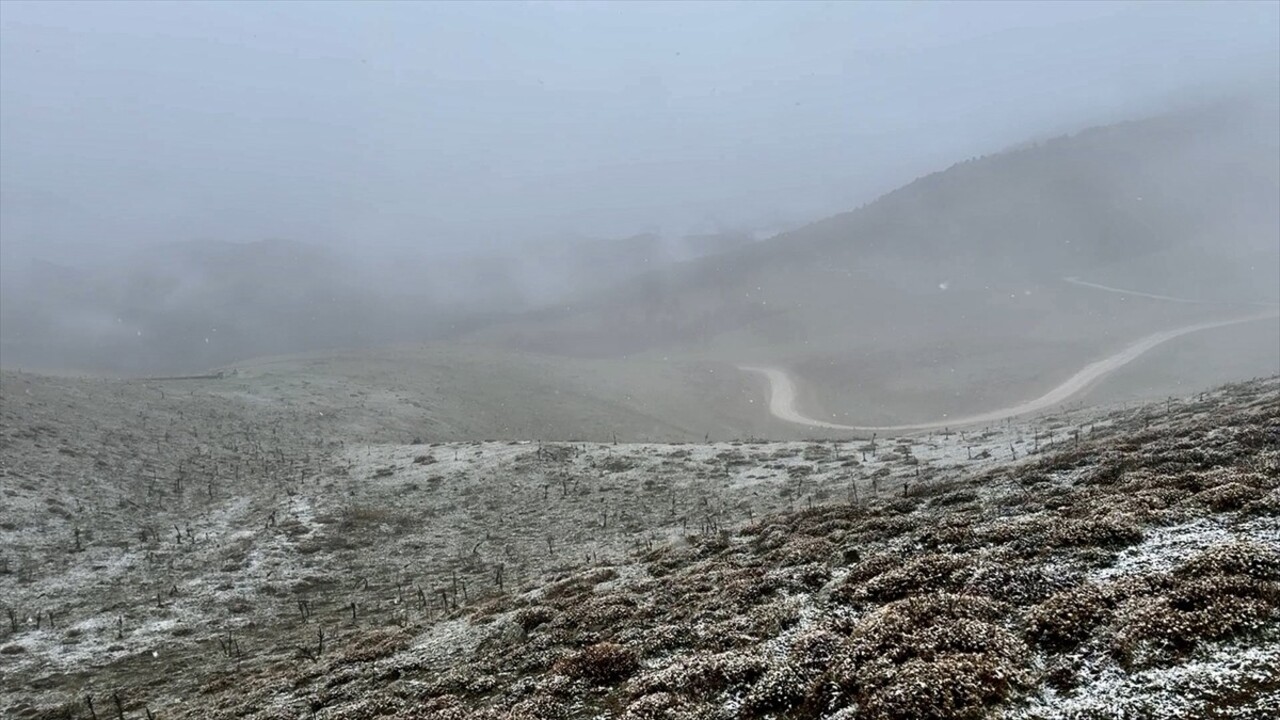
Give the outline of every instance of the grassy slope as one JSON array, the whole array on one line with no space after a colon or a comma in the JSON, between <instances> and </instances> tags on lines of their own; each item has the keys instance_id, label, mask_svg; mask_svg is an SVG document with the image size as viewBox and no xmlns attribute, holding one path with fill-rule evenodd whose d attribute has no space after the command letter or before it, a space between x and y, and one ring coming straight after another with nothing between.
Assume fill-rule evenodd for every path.
<instances>
[{"instance_id":1,"label":"grassy slope","mask_svg":"<svg viewBox=\"0 0 1280 720\"><path fill-rule=\"evenodd\" d=\"M747 385L735 370L717 364L647 358L603 360L574 359L464 345L396 348L268 359L232 365L230 378L200 386L204 392L294 407L348 439L403 443L415 437L431 440L508 439L561 440L685 440L746 436L764 419L743 392Z\"/></svg>"},{"instance_id":2,"label":"grassy slope","mask_svg":"<svg viewBox=\"0 0 1280 720\"><path fill-rule=\"evenodd\" d=\"M1210 394L1101 416L1083 412L968 434L865 443L545 446L500 443L384 446L346 442L288 409L121 384L3 376L3 504L0 515L8 572L0 574L0 598L18 613L18 631L0 626L0 709L14 717L87 717L86 695L104 712L115 691L129 714L150 706L164 717L641 718L856 717L965 717L1003 708L1012 717L1106 716L1118 707L1142 717L1263 717L1279 686L1280 516L1279 380L1230 386ZM97 408L91 419L65 412L68 405Z\"/></svg>"}]
</instances>

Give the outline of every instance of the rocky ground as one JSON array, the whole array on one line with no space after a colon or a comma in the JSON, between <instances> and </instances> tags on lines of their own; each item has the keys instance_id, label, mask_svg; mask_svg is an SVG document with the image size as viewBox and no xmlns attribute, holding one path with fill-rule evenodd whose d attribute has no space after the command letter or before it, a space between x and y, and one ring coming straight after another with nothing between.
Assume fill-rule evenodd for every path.
<instances>
[{"instance_id":1,"label":"rocky ground","mask_svg":"<svg viewBox=\"0 0 1280 720\"><path fill-rule=\"evenodd\" d=\"M1280 379L1257 381L1144 407L1062 413L1020 423L894 438L775 443L639 444L491 442L390 445L352 442L309 412L305 423L286 405L192 391L181 383L94 381L0 374L0 684L0 715L16 717L581 718L1272 717L1280 705Z\"/></svg>"}]
</instances>

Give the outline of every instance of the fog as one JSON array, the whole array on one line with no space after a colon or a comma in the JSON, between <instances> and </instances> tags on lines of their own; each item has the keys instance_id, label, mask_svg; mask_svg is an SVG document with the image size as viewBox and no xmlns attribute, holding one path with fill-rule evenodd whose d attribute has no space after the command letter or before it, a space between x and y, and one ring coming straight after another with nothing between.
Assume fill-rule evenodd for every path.
<instances>
[{"instance_id":1,"label":"fog","mask_svg":"<svg viewBox=\"0 0 1280 720\"><path fill-rule=\"evenodd\" d=\"M126 314L154 302L155 283L180 308L210 304L172 289L210 275L210 264L262 263L231 284L309 305L321 297L341 309L296 342L249 343L220 355L186 354L161 366L227 362L239 354L422 338L477 317L553 302L603 287L638 270L749 244L852 209L912 180L966 159L1089 127L1159 114L1274 87L1280 62L1280 5L1274 3L6 3L0 5L0 275L11 304L62 283L59 296L4 315L11 363L16 325L66 321L61 332L82 337L140 337ZM40 360L69 366L141 367L143 351L105 363L70 346L36 352ZM91 311L60 315L69 295L96 290ZM224 320L190 321L199 340ZM392 317L367 291L419 320ZM229 316L241 318L258 306L249 301ZM253 336L279 336L266 322Z\"/></svg>"}]
</instances>

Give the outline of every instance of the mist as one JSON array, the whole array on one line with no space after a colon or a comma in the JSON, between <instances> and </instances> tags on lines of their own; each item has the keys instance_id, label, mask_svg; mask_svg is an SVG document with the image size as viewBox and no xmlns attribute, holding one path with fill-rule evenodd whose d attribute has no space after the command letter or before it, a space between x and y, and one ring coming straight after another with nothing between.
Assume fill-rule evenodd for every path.
<instances>
[{"instance_id":1,"label":"mist","mask_svg":"<svg viewBox=\"0 0 1280 720\"><path fill-rule=\"evenodd\" d=\"M124 371L204 367L259 354L447 338L514 312L569 303L643 274L743 248L851 209L956 162L1092 127L1273 91L1280 54L1280 7L1272 3L916 3L654 4L5 3L0 10L0 275L5 285L5 362ZM175 345L164 350L138 343L162 327ZM1269 252L1273 240L1265 226L1250 241Z\"/></svg>"},{"instance_id":2,"label":"mist","mask_svg":"<svg viewBox=\"0 0 1280 720\"><path fill-rule=\"evenodd\" d=\"M1276 717L1280 664L1280 0L1221 2L741 2L67 2L0 1L0 718L512 720L778 718L1081 720Z\"/></svg>"}]
</instances>

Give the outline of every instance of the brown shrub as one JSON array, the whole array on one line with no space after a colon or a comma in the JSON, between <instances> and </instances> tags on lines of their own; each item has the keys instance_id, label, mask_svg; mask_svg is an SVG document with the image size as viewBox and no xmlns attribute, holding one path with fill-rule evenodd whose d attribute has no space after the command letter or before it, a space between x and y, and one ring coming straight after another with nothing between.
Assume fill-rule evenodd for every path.
<instances>
[{"instance_id":1,"label":"brown shrub","mask_svg":"<svg viewBox=\"0 0 1280 720\"><path fill-rule=\"evenodd\" d=\"M661 692L677 693L699 698L709 698L725 690L738 691L744 690L768 669L767 663L754 652L727 651L718 653L695 653L686 655L677 659L664 668L641 676L634 683L634 692L639 695Z\"/></svg>"},{"instance_id":2,"label":"brown shrub","mask_svg":"<svg viewBox=\"0 0 1280 720\"><path fill-rule=\"evenodd\" d=\"M629 704L621 716L621 720L692 720L698 716L695 712L695 706L676 695L666 692L656 692L636 699Z\"/></svg>"},{"instance_id":3,"label":"brown shrub","mask_svg":"<svg viewBox=\"0 0 1280 720\"><path fill-rule=\"evenodd\" d=\"M1118 628L1111 642L1112 655L1126 667L1140 667L1165 662L1188 655L1204 641L1221 640L1258 630L1272 617L1278 605L1275 586L1239 576L1216 576L1180 582L1165 596L1153 598L1134 598L1123 608L1117 619Z\"/></svg>"},{"instance_id":4,"label":"brown shrub","mask_svg":"<svg viewBox=\"0 0 1280 720\"><path fill-rule=\"evenodd\" d=\"M596 686L615 684L630 677L639 667L639 661L634 651L614 643L604 642L592 645L559 660L552 667L553 672L572 678L585 680Z\"/></svg>"},{"instance_id":5,"label":"brown shrub","mask_svg":"<svg viewBox=\"0 0 1280 720\"><path fill-rule=\"evenodd\" d=\"M770 667L748 690L739 709L740 717L760 717L792 709L804 701L807 686L815 673L787 662L783 661Z\"/></svg>"},{"instance_id":6,"label":"brown shrub","mask_svg":"<svg viewBox=\"0 0 1280 720\"><path fill-rule=\"evenodd\" d=\"M798 667L810 670L818 671L827 668L843 646L845 637L825 627L818 627L801 632L792 638L788 654L789 660Z\"/></svg>"},{"instance_id":7,"label":"brown shrub","mask_svg":"<svg viewBox=\"0 0 1280 720\"><path fill-rule=\"evenodd\" d=\"M1257 542L1239 541L1214 545L1186 561L1175 570L1176 575L1186 577L1202 577L1218 575L1242 575L1254 580L1280 582L1280 552L1269 546Z\"/></svg>"},{"instance_id":8,"label":"brown shrub","mask_svg":"<svg viewBox=\"0 0 1280 720\"><path fill-rule=\"evenodd\" d=\"M1019 555L1033 557L1043 552L1046 544L1045 539L1057 518L1042 514L1029 517L993 520L975 525L972 529L975 542L983 545L999 547L1003 546L1012 550L1017 550Z\"/></svg>"},{"instance_id":9,"label":"brown shrub","mask_svg":"<svg viewBox=\"0 0 1280 720\"><path fill-rule=\"evenodd\" d=\"M1134 593L1117 612L1116 629L1110 643L1112 654L1125 666L1138 667L1165 662L1185 656L1205 641L1224 640L1257 631L1273 619L1280 605L1280 553L1260 543L1233 542L1212 547L1187 561L1170 574L1150 577L1147 589Z\"/></svg>"},{"instance_id":10,"label":"brown shrub","mask_svg":"<svg viewBox=\"0 0 1280 720\"><path fill-rule=\"evenodd\" d=\"M1142 527L1134 518L1119 514L1108 514L1100 517L1078 520L1072 518L1052 524L1047 540L1053 547L1094 547L1112 549L1127 547L1141 541L1143 537Z\"/></svg>"},{"instance_id":11,"label":"brown shrub","mask_svg":"<svg viewBox=\"0 0 1280 720\"><path fill-rule=\"evenodd\" d=\"M1202 491L1194 496L1194 502L1208 507L1215 512L1225 512L1239 510L1262 497L1263 492L1257 488L1235 482L1229 482Z\"/></svg>"},{"instance_id":12,"label":"brown shrub","mask_svg":"<svg viewBox=\"0 0 1280 720\"><path fill-rule=\"evenodd\" d=\"M637 613L637 603L635 599L625 594L616 593L607 595L587 597L579 603L568 608L561 617L562 621L574 627L590 630L601 630L628 624Z\"/></svg>"},{"instance_id":13,"label":"brown shrub","mask_svg":"<svg viewBox=\"0 0 1280 720\"><path fill-rule=\"evenodd\" d=\"M835 554L835 545L825 538L802 535L797 535L790 540L777 551L771 554L770 559L783 566L808 564L813 563L825 563L833 558Z\"/></svg>"},{"instance_id":14,"label":"brown shrub","mask_svg":"<svg viewBox=\"0 0 1280 720\"><path fill-rule=\"evenodd\" d=\"M408 647L412 639L412 635L406 630L396 629L374 630L364 633L348 644L338 657L337 664L346 664L370 662L393 654Z\"/></svg>"},{"instance_id":15,"label":"brown shrub","mask_svg":"<svg viewBox=\"0 0 1280 720\"><path fill-rule=\"evenodd\" d=\"M794 603L782 598L767 604L758 605L750 609L746 617L747 625L745 629L752 635L758 637L773 637L798 623L800 619L800 610Z\"/></svg>"},{"instance_id":16,"label":"brown shrub","mask_svg":"<svg viewBox=\"0 0 1280 720\"><path fill-rule=\"evenodd\" d=\"M663 624L647 627L633 627L623 628L614 635L614 640L636 650L638 655L645 656L665 654L681 648L691 647L696 640L691 628L682 622L674 624Z\"/></svg>"},{"instance_id":17,"label":"brown shrub","mask_svg":"<svg viewBox=\"0 0 1280 720\"><path fill-rule=\"evenodd\" d=\"M526 633L536 628L541 625L551 621L555 616L555 611L551 608L540 605L535 605L522 608L515 613L514 619L517 625Z\"/></svg>"},{"instance_id":18,"label":"brown shrub","mask_svg":"<svg viewBox=\"0 0 1280 720\"><path fill-rule=\"evenodd\" d=\"M971 557L948 554L931 554L912 559L903 565L890 569L864 584L860 591L853 594L853 599L863 599L878 602L886 602L931 592L951 592L957 590L972 573L970 566Z\"/></svg>"},{"instance_id":19,"label":"brown shrub","mask_svg":"<svg viewBox=\"0 0 1280 720\"><path fill-rule=\"evenodd\" d=\"M889 719L978 717L1028 679L1021 668L1027 655L1027 646L1000 623L1008 615L1006 606L983 598L942 593L900 600L873 611L853 628L849 641L826 674L825 681L812 684L808 705L825 713L855 700L866 717Z\"/></svg>"},{"instance_id":20,"label":"brown shrub","mask_svg":"<svg viewBox=\"0 0 1280 720\"><path fill-rule=\"evenodd\" d=\"M770 572L766 577L778 580L784 588L796 592L812 591L822 587L831 579L831 570L823 563L808 563L784 568Z\"/></svg>"},{"instance_id":21,"label":"brown shrub","mask_svg":"<svg viewBox=\"0 0 1280 720\"><path fill-rule=\"evenodd\" d=\"M543 593L543 599L547 601L566 601L570 602L592 591L597 584L616 578L618 574L613 568L598 568L576 574L547 586Z\"/></svg>"},{"instance_id":22,"label":"brown shrub","mask_svg":"<svg viewBox=\"0 0 1280 720\"><path fill-rule=\"evenodd\" d=\"M763 602L783 587L782 578L775 576L768 576L762 568L743 568L730 571L721 577L722 602L733 607L747 608Z\"/></svg>"},{"instance_id":23,"label":"brown shrub","mask_svg":"<svg viewBox=\"0 0 1280 720\"><path fill-rule=\"evenodd\" d=\"M1280 517L1280 490L1272 490L1266 493L1240 510L1241 512L1248 516ZM1276 471L1280 474L1280 469Z\"/></svg>"},{"instance_id":24,"label":"brown shrub","mask_svg":"<svg viewBox=\"0 0 1280 720\"><path fill-rule=\"evenodd\" d=\"M960 589L964 594L979 595L1020 606L1031 605L1042 601L1054 593L1079 583L1079 574L1064 570L1052 571L1039 564L1021 564L1016 557L997 555L984 562L976 563L971 575L967 581Z\"/></svg>"},{"instance_id":25,"label":"brown shrub","mask_svg":"<svg viewBox=\"0 0 1280 720\"><path fill-rule=\"evenodd\" d=\"M880 720L954 720L983 718L988 715L987 708L1002 701L1013 688L1017 675L1007 664L982 654L956 654L933 659L913 658L898 667L886 670L882 677L883 687L866 695L860 707L865 717Z\"/></svg>"},{"instance_id":26,"label":"brown shrub","mask_svg":"<svg viewBox=\"0 0 1280 720\"><path fill-rule=\"evenodd\" d=\"M929 502L929 508L946 508L953 507L957 505L969 505L975 503L979 498L978 494L973 490L965 488L949 491L932 497Z\"/></svg>"},{"instance_id":27,"label":"brown shrub","mask_svg":"<svg viewBox=\"0 0 1280 720\"><path fill-rule=\"evenodd\" d=\"M1070 650L1087 641L1099 627L1108 622L1114 614L1117 602L1117 594L1114 586L1104 586L1091 583L1086 583L1057 593L1031 611L1028 616L1029 635L1038 643L1047 648L1060 651Z\"/></svg>"},{"instance_id":28,"label":"brown shrub","mask_svg":"<svg viewBox=\"0 0 1280 720\"><path fill-rule=\"evenodd\" d=\"M907 559L902 553L891 551L868 556L856 562L846 575L841 584L841 589L836 592L841 593L853 591L866 582L905 563Z\"/></svg>"},{"instance_id":29,"label":"brown shrub","mask_svg":"<svg viewBox=\"0 0 1280 720\"><path fill-rule=\"evenodd\" d=\"M902 515L887 515L878 517L869 518L863 522L856 525L850 530L850 538L859 543L878 542L890 540L910 532L916 528L920 523L919 519Z\"/></svg>"}]
</instances>

